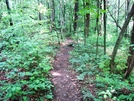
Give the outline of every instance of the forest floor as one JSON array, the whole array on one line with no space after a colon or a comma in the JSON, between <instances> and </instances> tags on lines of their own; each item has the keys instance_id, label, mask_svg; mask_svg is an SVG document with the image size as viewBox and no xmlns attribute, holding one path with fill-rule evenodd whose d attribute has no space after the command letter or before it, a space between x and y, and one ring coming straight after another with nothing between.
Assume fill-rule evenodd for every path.
<instances>
[{"instance_id":1,"label":"forest floor","mask_svg":"<svg viewBox=\"0 0 134 101\"><path fill-rule=\"evenodd\" d=\"M77 73L71 69L69 68L71 64L69 62L69 57L70 57L69 53L72 49L73 51L73 47L74 46L70 45L68 45L74 41L68 38L63 42L62 42L60 46L60 50L57 53L52 64L53 64L53 70L51 70L52 80L52 82L54 86L53 95L54 93L54 99L51 101L83 101L83 100L80 88L81 88L81 87L78 80L77 79Z\"/></svg>"}]
</instances>

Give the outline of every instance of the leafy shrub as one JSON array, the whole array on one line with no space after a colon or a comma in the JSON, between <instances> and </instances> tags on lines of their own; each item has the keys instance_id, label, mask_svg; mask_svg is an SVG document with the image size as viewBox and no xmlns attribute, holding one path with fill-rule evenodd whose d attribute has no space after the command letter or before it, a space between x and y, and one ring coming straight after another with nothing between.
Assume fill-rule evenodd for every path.
<instances>
[{"instance_id":1,"label":"leafy shrub","mask_svg":"<svg viewBox=\"0 0 134 101\"><path fill-rule=\"evenodd\" d=\"M52 53L54 51L48 46L37 41L35 42L34 43L35 37L34 40L30 40L30 39L19 41L19 44L13 43L11 45L9 41L7 45L5 48L6 49L2 51L2 57L4 57L7 59L4 61L0 63L3 64L0 69L5 72L6 72L5 77L5 81L4 79L1 83L2 88L1 89L2 93L0 97L5 100L9 99L18 99L19 96L20 100L23 99L24 96L27 96L27 98L39 96L41 97L43 96L49 99L52 99L52 95L51 88L53 87L50 81L46 78L48 75L51 68L49 61L48 53ZM47 51L49 47L51 51ZM14 40L14 38L9 40Z\"/></svg>"},{"instance_id":2,"label":"leafy shrub","mask_svg":"<svg viewBox=\"0 0 134 101\"><path fill-rule=\"evenodd\" d=\"M89 101L90 100L91 101L95 99L95 98L92 94L88 89L89 88L83 88L82 91L84 101Z\"/></svg>"},{"instance_id":3,"label":"leafy shrub","mask_svg":"<svg viewBox=\"0 0 134 101\"><path fill-rule=\"evenodd\" d=\"M72 59L71 57L70 61L75 69L76 69L77 72L82 73L79 77L80 77L79 80L82 76L83 77L86 75L91 75L89 74L93 75L94 74L89 71L90 70L92 69L93 70L92 68L96 68L96 64L92 64L95 62L96 56L94 49L92 45L87 46L79 45L80 46L75 48L75 50L71 53ZM90 48L90 52L89 50Z\"/></svg>"},{"instance_id":4,"label":"leafy shrub","mask_svg":"<svg viewBox=\"0 0 134 101\"><path fill-rule=\"evenodd\" d=\"M122 80L122 79L121 75L113 74L107 74L100 76L99 74L96 78L96 82L97 82L102 85L104 86L100 86L96 85L97 88L99 88L99 92L101 93L98 94L100 98L101 96L102 94L103 96L102 100L103 99L110 98L115 100L116 99L118 101L126 100L127 101L132 101L133 97L134 97L133 94L133 86L127 81L129 80Z\"/></svg>"}]
</instances>

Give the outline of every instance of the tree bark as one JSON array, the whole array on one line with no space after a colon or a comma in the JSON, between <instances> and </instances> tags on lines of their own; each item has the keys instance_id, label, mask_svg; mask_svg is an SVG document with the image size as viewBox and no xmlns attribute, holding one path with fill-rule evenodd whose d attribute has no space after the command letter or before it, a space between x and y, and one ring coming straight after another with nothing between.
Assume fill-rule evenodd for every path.
<instances>
[{"instance_id":1,"label":"tree bark","mask_svg":"<svg viewBox=\"0 0 134 101\"><path fill-rule=\"evenodd\" d=\"M70 17L69 15L69 31L71 34L72 30L75 30L71 28L73 28L72 24L73 18L74 17L70 15L73 15L73 10L70 4L69 8L70 12L69 13Z\"/></svg>"},{"instance_id":2,"label":"tree bark","mask_svg":"<svg viewBox=\"0 0 134 101\"><path fill-rule=\"evenodd\" d=\"M63 13L64 12L63 9L64 11L63 6L64 8L63 0L58 1L60 2L60 32L63 33L64 22Z\"/></svg>"},{"instance_id":3,"label":"tree bark","mask_svg":"<svg viewBox=\"0 0 134 101\"><path fill-rule=\"evenodd\" d=\"M96 4L97 8L97 12L96 25L97 36L96 43L96 56L98 53L98 45L99 33L99 23L100 11L100 0L97 0L97 6Z\"/></svg>"},{"instance_id":4,"label":"tree bark","mask_svg":"<svg viewBox=\"0 0 134 101\"><path fill-rule=\"evenodd\" d=\"M120 11L120 0L118 0L117 3L118 7L117 8L117 19L116 17L117 21L117 25L119 25L119 21ZM118 33L118 28L117 26L116 32Z\"/></svg>"},{"instance_id":5,"label":"tree bark","mask_svg":"<svg viewBox=\"0 0 134 101\"><path fill-rule=\"evenodd\" d=\"M9 20L10 22L10 26L13 26L13 22L11 16L11 10L9 2L9 0L6 0L6 4L9 16L10 16Z\"/></svg>"},{"instance_id":6,"label":"tree bark","mask_svg":"<svg viewBox=\"0 0 134 101\"><path fill-rule=\"evenodd\" d=\"M111 58L110 65L111 72L114 72L115 66L114 60L116 56L120 43L123 37L128 25L131 18L134 14L134 2L133 5L129 13L128 14L126 19L120 32L115 44L112 54Z\"/></svg>"},{"instance_id":7,"label":"tree bark","mask_svg":"<svg viewBox=\"0 0 134 101\"><path fill-rule=\"evenodd\" d=\"M38 18L39 16L39 20L42 20L41 14L39 10ZM38 7L40 4L40 0L38 0Z\"/></svg>"},{"instance_id":8,"label":"tree bark","mask_svg":"<svg viewBox=\"0 0 134 101\"><path fill-rule=\"evenodd\" d=\"M126 0L125 5L125 20L127 17L127 15L130 9L130 1L132 0ZM129 32L129 27L128 25L125 33L127 35Z\"/></svg>"},{"instance_id":9,"label":"tree bark","mask_svg":"<svg viewBox=\"0 0 134 101\"><path fill-rule=\"evenodd\" d=\"M79 5L79 1L77 0L75 0L74 11L74 22L73 26L74 32L75 32L77 28L77 23L78 25L77 20L78 22L78 17Z\"/></svg>"},{"instance_id":10,"label":"tree bark","mask_svg":"<svg viewBox=\"0 0 134 101\"><path fill-rule=\"evenodd\" d=\"M86 39L89 35L89 31L90 19L90 13L86 13L84 16L84 35L85 39L84 37L85 42L84 40L84 45L86 45ZM90 4L90 1L83 2L84 4L84 8L87 9L91 9L89 8Z\"/></svg>"},{"instance_id":11,"label":"tree bark","mask_svg":"<svg viewBox=\"0 0 134 101\"><path fill-rule=\"evenodd\" d=\"M106 13L105 11L104 14L103 19L104 23L103 21L104 25L104 56L106 53ZM106 11L106 0L102 1L104 2L104 10Z\"/></svg>"},{"instance_id":12,"label":"tree bark","mask_svg":"<svg viewBox=\"0 0 134 101\"><path fill-rule=\"evenodd\" d=\"M54 0L52 0L52 20L54 24L55 22L55 4Z\"/></svg>"},{"instance_id":13,"label":"tree bark","mask_svg":"<svg viewBox=\"0 0 134 101\"><path fill-rule=\"evenodd\" d=\"M134 45L133 47L134 43L134 15L133 18L133 26L131 36L131 40L130 45L133 45L129 47L129 54L131 55L128 56L127 63L128 68L126 69L125 74L125 78L128 78L130 75L134 67Z\"/></svg>"},{"instance_id":14,"label":"tree bark","mask_svg":"<svg viewBox=\"0 0 134 101\"><path fill-rule=\"evenodd\" d=\"M50 0L50 6L51 10L50 21L50 29L51 33L53 29L54 31L56 26L55 19L55 4L54 0Z\"/></svg>"}]
</instances>

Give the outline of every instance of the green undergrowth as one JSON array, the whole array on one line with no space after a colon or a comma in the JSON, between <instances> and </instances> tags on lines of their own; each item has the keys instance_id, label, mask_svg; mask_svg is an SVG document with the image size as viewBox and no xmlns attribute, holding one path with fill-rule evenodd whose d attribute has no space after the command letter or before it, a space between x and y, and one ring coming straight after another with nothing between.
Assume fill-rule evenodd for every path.
<instances>
[{"instance_id":1,"label":"green undergrowth","mask_svg":"<svg viewBox=\"0 0 134 101\"><path fill-rule=\"evenodd\" d=\"M22 10L19 5L17 9L17 10L13 11L12 14L12 18L14 18L14 24L13 26L9 26L8 21L9 16L7 15L3 16L0 27L1 31L0 36L0 93L0 101L43 101L46 99L51 99L53 98L52 91L53 86L51 82L48 78L49 78L49 71L52 67L51 64L51 60L55 53L54 45L58 42L56 33L50 33L47 29L46 22L45 20L41 20L39 21L35 15L37 15L36 7L32 8L32 10L28 11L26 7ZM24 6L33 7L32 5L36 6L37 5L30 3L32 2L28 2L28 5L21 5L22 8ZM2 10L3 14L8 13L4 11L3 11Z\"/></svg>"},{"instance_id":2,"label":"green undergrowth","mask_svg":"<svg viewBox=\"0 0 134 101\"><path fill-rule=\"evenodd\" d=\"M134 78L133 80L134 75L132 75L127 79L123 79L123 76L124 70L126 67L126 62L127 56L124 50L125 49L120 49L120 54L116 57L115 62L116 66L116 70L115 74L112 74L108 71L110 71L109 64L110 66L110 56L106 55L103 55L103 49L101 48L98 49L99 53L100 54L96 55L96 48L92 45L89 44L89 45L84 46L83 44L79 44L79 47L77 44L74 49L70 54L71 54L71 58L70 61L72 64L72 68L76 70L77 73L78 71L78 80L82 82L82 92L84 100L85 101L126 101L133 101L134 99Z\"/></svg>"},{"instance_id":3,"label":"green undergrowth","mask_svg":"<svg viewBox=\"0 0 134 101\"><path fill-rule=\"evenodd\" d=\"M16 34L20 34L21 33L16 33L15 36L6 38L7 36L6 32L7 33L9 33L10 30L6 30L1 37L2 37L2 41L1 45L3 48L2 52L1 50L0 67L1 75L2 75L0 83L0 89L1 93L0 96L0 100L6 101L10 100L14 100L16 99L20 101L31 101L32 99L42 101L44 101L45 97L47 99L52 99L53 95L52 94L52 90L51 90L53 86L48 78L49 76L49 71L52 67L50 64L51 57L53 57L55 52L54 53L54 48L51 46L49 46L50 36L47 34L40 34L36 35L36 34L31 37L26 37L27 35L20 36ZM15 30L13 27L11 30Z\"/></svg>"},{"instance_id":4,"label":"green undergrowth","mask_svg":"<svg viewBox=\"0 0 134 101\"><path fill-rule=\"evenodd\" d=\"M27 101L31 101L32 99L42 101L44 101L44 99L52 99L53 95L52 94L52 90L51 90L53 86L48 78L49 74L49 70L53 67L50 64L51 57L55 56L54 55L54 49L51 45L50 47L48 41L50 40L48 34L41 34L36 35L36 34L31 37L25 37L28 35L18 36L21 34L19 33L14 34L15 36L8 38L6 33L9 33L10 30L6 30L1 37L2 37L2 41L1 45L3 48L2 52L1 50L0 67L1 75L2 75L0 83L0 89L1 93L0 96L0 100L6 101L11 100ZM13 27L11 30L15 30Z\"/></svg>"}]
</instances>

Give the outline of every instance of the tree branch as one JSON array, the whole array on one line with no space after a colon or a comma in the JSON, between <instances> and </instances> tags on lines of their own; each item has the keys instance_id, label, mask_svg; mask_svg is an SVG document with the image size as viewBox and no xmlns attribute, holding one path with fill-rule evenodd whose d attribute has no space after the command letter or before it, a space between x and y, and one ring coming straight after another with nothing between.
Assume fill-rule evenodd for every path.
<instances>
[{"instance_id":1,"label":"tree branch","mask_svg":"<svg viewBox=\"0 0 134 101\"><path fill-rule=\"evenodd\" d=\"M112 14L108 9L108 12L114 21L117 27L121 30L122 30L122 29Z\"/></svg>"}]
</instances>

